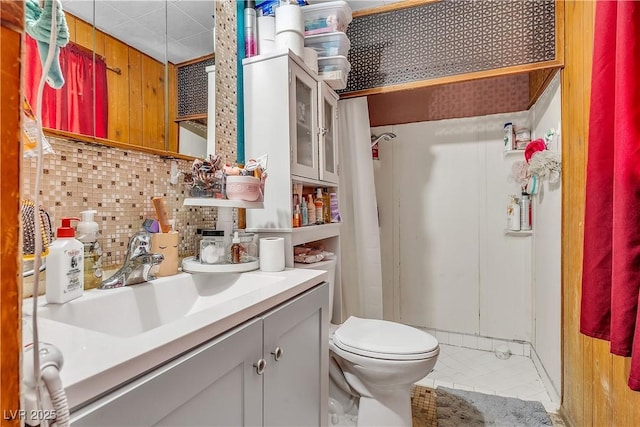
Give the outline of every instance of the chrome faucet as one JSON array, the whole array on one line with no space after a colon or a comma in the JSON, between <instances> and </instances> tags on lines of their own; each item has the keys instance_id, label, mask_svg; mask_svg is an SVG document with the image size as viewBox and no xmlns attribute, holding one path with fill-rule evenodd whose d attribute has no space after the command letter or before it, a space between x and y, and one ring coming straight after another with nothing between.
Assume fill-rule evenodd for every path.
<instances>
[{"instance_id":1,"label":"chrome faucet","mask_svg":"<svg viewBox=\"0 0 640 427\"><path fill-rule=\"evenodd\" d=\"M127 255L123 266L113 275L109 278L103 281L98 287L98 289L108 289L121 287L141 283L152 280L156 278L152 271L153 267L160 264L165 259L162 254L149 253L151 234L146 231L139 231L130 238L127 249Z\"/></svg>"}]
</instances>

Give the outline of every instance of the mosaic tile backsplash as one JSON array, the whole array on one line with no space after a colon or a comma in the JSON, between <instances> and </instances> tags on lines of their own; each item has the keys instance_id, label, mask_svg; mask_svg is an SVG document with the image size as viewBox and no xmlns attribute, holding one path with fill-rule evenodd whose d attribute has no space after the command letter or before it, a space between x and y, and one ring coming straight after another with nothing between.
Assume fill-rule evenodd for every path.
<instances>
[{"instance_id":1,"label":"mosaic tile backsplash","mask_svg":"<svg viewBox=\"0 0 640 427\"><path fill-rule=\"evenodd\" d=\"M551 60L555 60L555 0L495 0L487 1L465 0L443 0L443 1L390 12L364 16L353 19L347 30L351 45L349 56L351 67L346 89L340 92L349 92L478 71Z\"/></svg>"},{"instance_id":2,"label":"mosaic tile backsplash","mask_svg":"<svg viewBox=\"0 0 640 427\"><path fill-rule=\"evenodd\" d=\"M140 229L144 218L156 218L151 199L155 196L164 196L170 216L175 218L180 237L179 256L183 257L193 255L196 229L204 227L211 228L215 226L216 213L214 208L182 206L186 191L182 181L176 185L170 185L170 170L171 160L140 152L125 151L121 149L95 145L55 138L49 138L56 155L45 155L44 160L41 190L41 205L50 213L54 229L59 226L61 217L79 217L81 211L91 209L98 210L95 220L99 225L101 242L103 246L103 264L105 268L122 265L130 236ZM35 186L36 159L28 159L23 162L23 198L33 198ZM191 161L178 160L179 170L185 172L191 169Z\"/></svg>"}]
</instances>

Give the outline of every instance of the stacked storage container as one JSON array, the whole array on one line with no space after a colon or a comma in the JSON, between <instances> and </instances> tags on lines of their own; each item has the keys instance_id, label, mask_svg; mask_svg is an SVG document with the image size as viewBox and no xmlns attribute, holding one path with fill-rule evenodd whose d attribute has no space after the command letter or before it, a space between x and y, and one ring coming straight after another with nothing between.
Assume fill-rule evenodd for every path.
<instances>
[{"instance_id":1,"label":"stacked storage container","mask_svg":"<svg viewBox=\"0 0 640 427\"><path fill-rule=\"evenodd\" d=\"M336 90L346 88L347 80L350 69L350 65L347 59L350 43L345 33L348 26L352 19L352 12L348 4L344 1L330 1L302 7L304 18L305 34L304 45L315 50L318 55L318 71L320 78L326 81L329 86Z\"/></svg>"}]
</instances>

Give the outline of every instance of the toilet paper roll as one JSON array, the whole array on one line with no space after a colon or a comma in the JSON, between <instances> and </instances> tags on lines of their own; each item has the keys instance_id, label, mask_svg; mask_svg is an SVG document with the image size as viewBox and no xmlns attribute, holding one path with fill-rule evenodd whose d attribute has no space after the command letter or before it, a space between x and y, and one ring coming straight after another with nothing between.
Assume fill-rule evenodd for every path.
<instances>
[{"instance_id":1,"label":"toilet paper roll","mask_svg":"<svg viewBox=\"0 0 640 427\"><path fill-rule=\"evenodd\" d=\"M311 69L317 73L318 71L318 56L317 52L313 49L308 47L304 47L303 51L304 53L303 59L305 64Z\"/></svg>"},{"instance_id":2,"label":"toilet paper roll","mask_svg":"<svg viewBox=\"0 0 640 427\"><path fill-rule=\"evenodd\" d=\"M276 272L284 270L285 266L284 238L278 237L270 237L268 238L261 238L259 241L259 256L260 270L266 272Z\"/></svg>"},{"instance_id":3,"label":"toilet paper roll","mask_svg":"<svg viewBox=\"0 0 640 427\"><path fill-rule=\"evenodd\" d=\"M292 51L297 55L302 58L304 54L304 37L299 33L292 31L285 31L276 34L275 38L276 48L279 50L284 49L288 49Z\"/></svg>"},{"instance_id":4,"label":"toilet paper roll","mask_svg":"<svg viewBox=\"0 0 640 427\"><path fill-rule=\"evenodd\" d=\"M288 5L282 5L276 9L275 16L275 30L276 34L287 31L299 32L300 36L304 34L304 19L302 9L296 4L290 4Z\"/></svg>"},{"instance_id":5,"label":"toilet paper roll","mask_svg":"<svg viewBox=\"0 0 640 427\"><path fill-rule=\"evenodd\" d=\"M258 34L258 50L260 54L268 53L276 50L275 39L275 18L272 16L262 16L257 18Z\"/></svg>"}]
</instances>

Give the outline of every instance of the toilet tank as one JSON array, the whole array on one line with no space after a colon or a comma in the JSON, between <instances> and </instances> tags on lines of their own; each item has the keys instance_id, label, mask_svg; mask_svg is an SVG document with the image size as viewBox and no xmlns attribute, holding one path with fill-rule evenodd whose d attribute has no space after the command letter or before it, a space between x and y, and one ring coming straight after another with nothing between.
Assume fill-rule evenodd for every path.
<instances>
[{"instance_id":1,"label":"toilet tank","mask_svg":"<svg viewBox=\"0 0 640 427\"><path fill-rule=\"evenodd\" d=\"M299 263L294 264L294 268L301 268L325 271L328 273L327 281L329 284L330 294L329 311L332 315L332 319L338 319L332 323L340 323L340 315L335 314L341 306L341 296L335 285L337 258L331 259L309 264Z\"/></svg>"}]
</instances>

